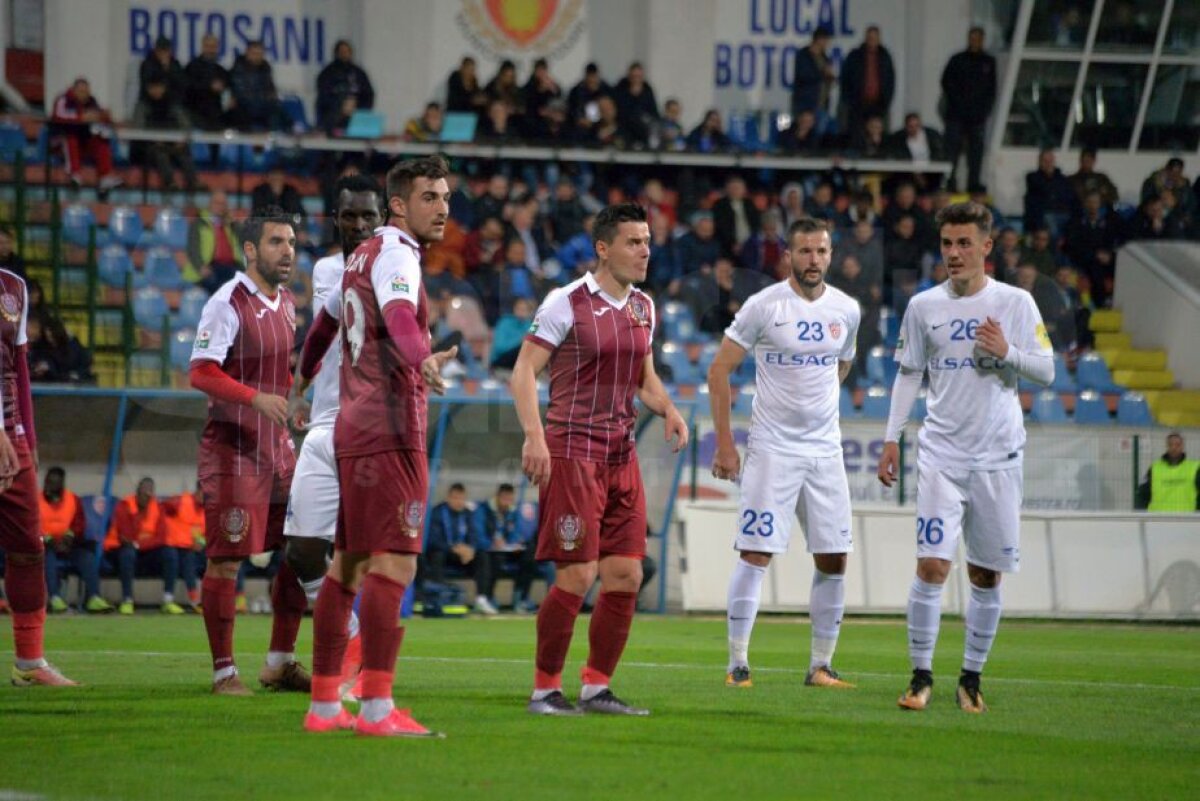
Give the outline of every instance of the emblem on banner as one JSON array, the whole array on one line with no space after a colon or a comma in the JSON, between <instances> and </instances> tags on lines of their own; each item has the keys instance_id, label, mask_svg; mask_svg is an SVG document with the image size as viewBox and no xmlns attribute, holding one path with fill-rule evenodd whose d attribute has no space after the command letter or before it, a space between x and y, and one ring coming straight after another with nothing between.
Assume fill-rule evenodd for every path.
<instances>
[{"instance_id":1,"label":"emblem on banner","mask_svg":"<svg viewBox=\"0 0 1200 801\"><path fill-rule=\"evenodd\" d=\"M249 515L244 509L237 507L232 507L221 516L221 528L227 539L234 544L241 542L245 535L249 525Z\"/></svg>"},{"instance_id":2,"label":"emblem on banner","mask_svg":"<svg viewBox=\"0 0 1200 801\"><path fill-rule=\"evenodd\" d=\"M531 54L555 60L560 58L578 43L584 31L584 0L462 0L461 10L455 19L463 35L486 56L495 59L519 57L523 54Z\"/></svg>"},{"instance_id":3,"label":"emblem on banner","mask_svg":"<svg viewBox=\"0 0 1200 801\"><path fill-rule=\"evenodd\" d=\"M563 515L557 519L556 530L562 550L570 552L575 550L580 546L583 534L583 528L580 518L575 515Z\"/></svg>"}]
</instances>

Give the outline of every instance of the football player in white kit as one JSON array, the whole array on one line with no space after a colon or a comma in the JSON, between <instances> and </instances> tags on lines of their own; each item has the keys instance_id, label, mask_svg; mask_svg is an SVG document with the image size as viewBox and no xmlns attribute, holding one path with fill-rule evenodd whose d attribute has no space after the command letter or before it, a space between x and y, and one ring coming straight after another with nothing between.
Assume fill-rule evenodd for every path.
<instances>
[{"instance_id":1,"label":"football player in white kit","mask_svg":"<svg viewBox=\"0 0 1200 801\"><path fill-rule=\"evenodd\" d=\"M899 462L899 439L927 369L929 374L927 414L918 438L917 567L906 610L912 679L898 703L903 709L922 710L929 704L933 682L932 659L939 629L942 593L961 535L965 542L970 594L965 618L966 642L956 698L961 709L975 714L987 711L980 689L980 676L996 634L1001 613L1000 574L1018 570L1024 422L1017 391L1020 376L1045 386L1053 381L1054 365L1050 341L1032 296L1024 290L990 279L983 266L992 247L990 211L977 203L950 204L937 214L941 251L950 279L913 297L905 313L895 354L900 369L895 381L878 477L889 488L896 481Z\"/></svg>"},{"instance_id":2,"label":"football player in white kit","mask_svg":"<svg viewBox=\"0 0 1200 801\"><path fill-rule=\"evenodd\" d=\"M792 271L788 279L752 295L737 313L707 374L717 446L712 468L714 477L740 482L741 496L735 549L740 552L728 590L728 686L752 686L748 657L749 641L760 602L761 586L773 554L787 551L794 518L799 518L815 565L810 601L812 648L806 685L849 688L831 667L844 608L844 573L852 546L850 497L843 461L839 416L839 388L854 361L861 314L857 301L824 282L833 251L827 223L802 217L788 229L786 257ZM730 375L750 350L754 353L757 380L745 464L741 465L730 424Z\"/></svg>"},{"instance_id":3,"label":"football player in white kit","mask_svg":"<svg viewBox=\"0 0 1200 801\"><path fill-rule=\"evenodd\" d=\"M303 364L298 365L289 403L289 418L297 428L307 430L295 470L284 529L286 540L285 557L296 573L310 602L314 603L328 567L327 559L335 537L339 503L337 465L333 448L333 430L339 407L339 380L340 348L334 347L322 352L325 357L312 383L314 400L310 406L304 396L310 383L302 374ZM382 224L383 191L372 178L361 174L342 178L336 186L335 226L341 243L341 252L318 259L313 269L313 308L321 310L331 293L339 292L346 259ZM314 321L314 328L331 325L333 334L337 332L337 321ZM356 642L356 618L351 618L351 639ZM352 647L347 650L347 666L355 661Z\"/></svg>"}]
</instances>

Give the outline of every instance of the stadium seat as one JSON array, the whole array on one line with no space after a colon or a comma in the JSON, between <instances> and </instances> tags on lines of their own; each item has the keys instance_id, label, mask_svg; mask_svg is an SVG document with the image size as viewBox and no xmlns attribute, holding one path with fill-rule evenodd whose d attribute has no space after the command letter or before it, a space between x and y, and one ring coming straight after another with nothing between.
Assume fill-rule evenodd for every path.
<instances>
[{"instance_id":1,"label":"stadium seat","mask_svg":"<svg viewBox=\"0 0 1200 801\"><path fill-rule=\"evenodd\" d=\"M282 109L292 123L293 132L302 133L311 130L311 126L308 121L304 104L302 98L292 93L281 98Z\"/></svg>"},{"instance_id":2,"label":"stadium seat","mask_svg":"<svg viewBox=\"0 0 1200 801\"><path fill-rule=\"evenodd\" d=\"M213 155L212 146L206 143L192 142L190 148L193 161L195 166L200 167L207 167L213 165Z\"/></svg>"},{"instance_id":3,"label":"stadium seat","mask_svg":"<svg viewBox=\"0 0 1200 801\"><path fill-rule=\"evenodd\" d=\"M839 415L842 419L857 417L858 412L853 403L853 397L849 387L842 385L839 391Z\"/></svg>"},{"instance_id":4,"label":"stadium seat","mask_svg":"<svg viewBox=\"0 0 1200 801\"><path fill-rule=\"evenodd\" d=\"M1058 393L1048 389L1040 392L1035 396L1030 412L1030 416L1033 421L1041 423L1067 423L1068 419L1066 412Z\"/></svg>"},{"instance_id":5,"label":"stadium seat","mask_svg":"<svg viewBox=\"0 0 1200 801\"><path fill-rule=\"evenodd\" d=\"M756 382L756 361L752 353L747 355L732 374L730 379L732 385L737 386Z\"/></svg>"},{"instance_id":6,"label":"stadium seat","mask_svg":"<svg viewBox=\"0 0 1200 801\"><path fill-rule=\"evenodd\" d=\"M866 381L868 386L873 386L890 388L894 380L897 369L891 353L881 346L874 346L868 353L866 363Z\"/></svg>"},{"instance_id":7,"label":"stadium seat","mask_svg":"<svg viewBox=\"0 0 1200 801\"><path fill-rule=\"evenodd\" d=\"M154 223L153 232L156 243L174 250L183 250L187 248L189 227L187 218L177 209L170 207L163 207L156 215Z\"/></svg>"},{"instance_id":8,"label":"stadium seat","mask_svg":"<svg viewBox=\"0 0 1200 801\"><path fill-rule=\"evenodd\" d=\"M169 308L166 300L162 293L157 287L147 286L135 291L132 303L133 316L136 323L143 328L153 331L161 330L163 317L169 314Z\"/></svg>"},{"instance_id":9,"label":"stadium seat","mask_svg":"<svg viewBox=\"0 0 1200 801\"><path fill-rule=\"evenodd\" d=\"M88 245L89 230L96 225L96 218L90 206L84 204L76 203L67 206L62 212L63 235L68 243L80 246Z\"/></svg>"},{"instance_id":10,"label":"stadium seat","mask_svg":"<svg viewBox=\"0 0 1200 801\"><path fill-rule=\"evenodd\" d=\"M890 403L890 393L888 389L882 386L875 386L867 390L863 401L862 416L869 419L887 419Z\"/></svg>"},{"instance_id":11,"label":"stadium seat","mask_svg":"<svg viewBox=\"0 0 1200 801\"><path fill-rule=\"evenodd\" d=\"M1115 392L1121 390L1113 381L1107 366L1102 357L1095 353L1088 353L1079 358L1076 371L1076 383L1081 390L1093 390L1099 392Z\"/></svg>"},{"instance_id":12,"label":"stadium seat","mask_svg":"<svg viewBox=\"0 0 1200 801\"><path fill-rule=\"evenodd\" d=\"M181 328L194 328L198 326L203 308L207 301L209 296L204 289L195 286L184 290L180 298L179 308L176 319Z\"/></svg>"},{"instance_id":13,"label":"stadium seat","mask_svg":"<svg viewBox=\"0 0 1200 801\"><path fill-rule=\"evenodd\" d=\"M702 380L700 368L691 362L685 348L672 342L664 345L660 352L662 360L671 370L671 380L677 384L699 384Z\"/></svg>"},{"instance_id":14,"label":"stadium seat","mask_svg":"<svg viewBox=\"0 0 1200 801\"><path fill-rule=\"evenodd\" d=\"M733 403L732 410L735 414L749 416L752 414L754 397L756 393L756 387L753 385L748 385L740 388L735 397Z\"/></svg>"},{"instance_id":15,"label":"stadium seat","mask_svg":"<svg viewBox=\"0 0 1200 801\"><path fill-rule=\"evenodd\" d=\"M133 264L129 254L125 247L119 244L114 243L106 246L100 251L97 261L98 277L105 284L112 287L125 288L126 276L134 272Z\"/></svg>"},{"instance_id":16,"label":"stadium seat","mask_svg":"<svg viewBox=\"0 0 1200 801\"><path fill-rule=\"evenodd\" d=\"M364 110L356 110L351 116L344 134L346 138L377 139L383 137L386 117L380 113Z\"/></svg>"},{"instance_id":17,"label":"stadium seat","mask_svg":"<svg viewBox=\"0 0 1200 801\"><path fill-rule=\"evenodd\" d=\"M160 387L162 382L162 355L157 352L148 352L144 351L133 353L130 358L130 385L134 387Z\"/></svg>"},{"instance_id":18,"label":"stadium seat","mask_svg":"<svg viewBox=\"0 0 1200 801\"><path fill-rule=\"evenodd\" d=\"M186 372L189 368L191 354L195 337L195 331L189 328L185 328L175 332L172 336L170 346L170 357L172 365L175 369Z\"/></svg>"},{"instance_id":19,"label":"stadium seat","mask_svg":"<svg viewBox=\"0 0 1200 801\"><path fill-rule=\"evenodd\" d=\"M1076 381L1069 371L1064 354L1057 352L1054 355L1054 361L1055 373L1050 388L1059 392L1070 392L1072 393L1076 391Z\"/></svg>"},{"instance_id":20,"label":"stadium seat","mask_svg":"<svg viewBox=\"0 0 1200 801\"><path fill-rule=\"evenodd\" d=\"M1098 392L1091 390L1086 390L1079 393L1075 403L1074 417L1075 423L1094 425L1110 425L1113 421L1109 414L1107 406L1103 398Z\"/></svg>"},{"instance_id":21,"label":"stadium seat","mask_svg":"<svg viewBox=\"0 0 1200 801\"><path fill-rule=\"evenodd\" d=\"M143 234L143 226L141 218L136 210L127 206L120 206L113 209L109 217L108 230L112 240L130 248L139 244Z\"/></svg>"},{"instance_id":22,"label":"stadium seat","mask_svg":"<svg viewBox=\"0 0 1200 801\"><path fill-rule=\"evenodd\" d=\"M720 346L719 342L711 341L704 344L701 349L698 359L697 364L702 376L706 377L708 368L715 359ZM753 361L752 356L746 360Z\"/></svg>"},{"instance_id":23,"label":"stadium seat","mask_svg":"<svg viewBox=\"0 0 1200 801\"><path fill-rule=\"evenodd\" d=\"M1125 426L1152 426L1154 422L1149 405L1145 396L1138 392L1127 392L1120 397L1117 408L1117 424Z\"/></svg>"},{"instance_id":24,"label":"stadium seat","mask_svg":"<svg viewBox=\"0 0 1200 801\"><path fill-rule=\"evenodd\" d=\"M7 163L15 162L18 154L24 154L27 145L27 141L22 127L18 124L5 122L0 124L0 161Z\"/></svg>"},{"instance_id":25,"label":"stadium seat","mask_svg":"<svg viewBox=\"0 0 1200 801\"><path fill-rule=\"evenodd\" d=\"M664 334L668 340L679 343L691 342L696 338L697 328L691 312L686 304L676 301L669 301L659 308L659 322L664 328Z\"/></svg>"},{"instance_id":26,"label":"stadium seat","mask_svg":"<svg viewBox=\"0 0 1200 801\"><path fill-rule=\"evenodd\" d=\"M311 276L312 275L315 262L310 254L306 251L302 250L298 250L296 254L296 267L298 272Z\"/></svg>"},{"instance_id":27,"label":"stadium seat","mask_svg":"<svg viewBox=\"0 0 1200 801\"><path fill-rule=\"evenodd\" d=\"M172 250L162 246L156 246L147 251L143 268L143 272L146 282L150 285L164 291L173 291L183 289L187 284L182 277L181 272Z\"/></svg>"}]
</instances>

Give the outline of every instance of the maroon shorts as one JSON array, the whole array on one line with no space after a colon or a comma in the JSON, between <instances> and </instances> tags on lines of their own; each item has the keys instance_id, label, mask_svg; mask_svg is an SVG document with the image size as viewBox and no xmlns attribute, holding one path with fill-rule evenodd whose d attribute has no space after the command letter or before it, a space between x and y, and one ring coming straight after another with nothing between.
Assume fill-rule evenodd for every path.
<instances>
[{"instance_id":1,"label":"maroon shorts","mask_svg":"<svg viewBox=\"0 0 1200 801\"><path fill-rule=\"evenodd\" d=\"M42 553L44 549L40 533L41 528L37 478L31 465L20 470L9 488L0 495L0 549L11 553L34 554Z\"/></svg>"},{"instance_id":2,"label":"maroon shorts","mask_svg":"<svg viewBox=\"0 0 1200 801\"><path fill-rule=\"evenodd\" d=\"M410 450L394 451L337 458L340 499L335 544L335 549L356 553L393 552L411 554L421 554L428 487L427 458L425 452Z\"/></svg>"},{"instance_id":3,"label":"maroon shorts","mask_svg":"<svg viewBox=\"0 0 1200 801\"><path fill-rule=\"evenodd\" d=\"M646 550L647 521L644 488L636 456L625 464L608 464L556 458L552 459L550 479L540 491L539 530L536 559L560 562L586 562L613 555L641 558Z\"/></svg>"},{"instance_id":4,"label":"maroon shorts","mask_svg":"<svg viewBox=\"0 0 1200 801\"><path fill-rule=\"evenodd\" d=\"M206 553L209 558L246 557L281 547L284 541L283 532L292 477L291 470L282 474L267 472L255 475L213 474L201 477L200 482L204 495L205 527L207 542Z\"/></svg>"}]
</instances>

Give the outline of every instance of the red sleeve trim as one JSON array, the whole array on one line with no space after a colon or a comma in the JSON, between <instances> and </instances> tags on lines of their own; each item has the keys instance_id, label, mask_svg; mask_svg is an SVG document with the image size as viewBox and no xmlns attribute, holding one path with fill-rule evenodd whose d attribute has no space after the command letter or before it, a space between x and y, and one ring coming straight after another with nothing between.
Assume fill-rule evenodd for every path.
<instances>
[{"instance_id":1,"label":"red sleeve trim","mask_svg":"<svg viewBox=\"0 0 1200 801\"><path fill-rule=\"evenodd\" d=\"M191 363L190 376L191 386L215 399L248 406L257 393L254 389L238 382L223 371L214 360L198 360Z\"/></svg>"}]
</instances>

